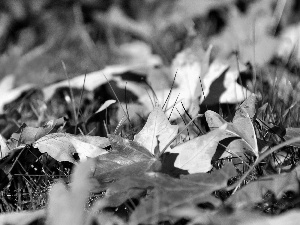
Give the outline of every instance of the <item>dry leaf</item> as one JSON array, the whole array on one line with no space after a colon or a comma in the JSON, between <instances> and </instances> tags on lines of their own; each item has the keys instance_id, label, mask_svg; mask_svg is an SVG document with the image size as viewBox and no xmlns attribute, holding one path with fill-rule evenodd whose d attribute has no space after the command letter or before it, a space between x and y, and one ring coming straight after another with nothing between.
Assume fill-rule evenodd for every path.
<instances>
[{"instance_id":1,"label":"dry leaf","mask_svg":"<svg viewBox=\"0 0 300 225\"><path fill-rule=\"evenodd\" d=\"M174 166L181 169L186 170L191 174L194 173L203 173L207 172L212 169L211 161L220 140L222 140L227 126L226 124L219 128L212 131L206 134L186 142L175 147L168 152L173 153L177 153L178 155L175 161Z\"/></svg>"},{"instance_id":2,"label":"dry leaf","mask_svg":"<svg viewBox=\"0 0 300 225\"><path fill-rule=\"evenodd\" d=\"M72 163L76 163L74 156L76 152L80 158L80 161L83 161L87 159L87 157L93 158L100 155L108 153L107 151L101 148L103 147L99 145L102 141L104 146L106 146L107 138L98 137L94 137L84 136L82 137L65 133L52 133L54 134L49 134L41 138L34 143L34 147L38 148L41 153L46 153L50 155L50 156L58 161L68 161ZM94 143L89 143L89 138L93 142L95 138L99 138L98 146Z\"/></svg>"},{"instance_id":3,"label":"dry leaf","mask_svg":"<svg viewBox=\"0 0 300 225\"><path fill-rule=\"evenodd\" d=\"M177 135L178 131L178 126L176 125L171 125L166 116L160 107L155 107L153 111L151 112L145 125L141 131L136 135L135 134L134 140L150 151L153 155L155 155L165 148L168 143ZM158 151L156 153L156 147ZM167 148L170 149L170 147Z\"/></svg>"}]
</instances>

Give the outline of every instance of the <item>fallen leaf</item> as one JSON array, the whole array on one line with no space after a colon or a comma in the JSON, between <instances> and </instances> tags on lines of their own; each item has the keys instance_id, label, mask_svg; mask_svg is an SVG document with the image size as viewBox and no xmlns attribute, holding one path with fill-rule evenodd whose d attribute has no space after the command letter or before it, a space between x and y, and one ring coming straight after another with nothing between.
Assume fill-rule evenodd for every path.
<instances>
[{"instance_id":1,"label":"fallen leaf","mask_svg":"<svg viewBox=\"0 0 300 225\"><path fill-rule=\"evenodd\" d=\"M237 52L240 61L247 62L261 66L269 62L275 54L278 43L277 39L271 34L270 29L274 26L276 26L273 13L272 1L267 0L263 0L249 5L247 12L243 13L238 10L236 6L232 5L229 9L227 26L223 30L221 34L213 36L210 41L210 44L214 45L218 50L219 48L218 57L227 58Z\"/></svg>"},{"instance_id":2,"label":"fallen leaf","mask_svg":"<svg viewBox=\"0 0 300 225\"><path fill-rule=\"evenodd\" d=\"M171 125L166 116L160 107L156 106L154 109L150 114L145 125L141 131L137 134L135 135L134 140L140 144L148 150L154 155L158 155L177 134L178 132L178 126L176 125ZM166 148L170 150L170 147Z\"/></svg>"},{"instance_id":3,"label":"fallen leaf","mask_svg":"<svg viewBox=\"0 0 300 225\"><path fill-rule=\"evenodd\" d=\"M37 148L38 148L41 153L46 153L50 155L50 156L58 161L68 161L72 163L76 163L75 156L76 152L80 158L80 161L83 161L87 159L87 157L92 158L103 154L107 154L107 151L102 148L102 146L107 146L107 138L99 137L85 136L82 138L79 136L73 135L66 133L52 133L54 134L49 134L41 138L32 145ZM96 141L97 145L95 146L95 139L100 139ZM88 143L91 138L92 144Z\"/></svg>"},{"instance_id":4,"label":"fallen leaf","mask_svg":"<svg viewBox=\"0 0 300 225\"><path fill-rule=\"evenodd\" d=\"M20 134L20 137L16 140L18 140L18 144L31 144L33 143L42 137L48 134L56 132L59 127L63 125L66 121L66 119L64 118L60 118L58 119L52 120L47 122L46 124L41 127L36 128L34 127L30 127L25 124L22 124L21 126L15 134Z\"/></svg>"},{"instance_id":5,"label":"fallen leaf","mask_svg":"<svg viewBox=\"0 0 300 225\"><path fill-rule=\"evenodd\" d=\"M226 201L226 203L231 205L237 208L241 208L247 206L247 207L252 204L263 201L263 198L267 191L271 191L275 196L278 199L282 197L284 193L288 191L292 191L298 193L299 191L299 171L300 167L299 166L289 173L285 173L267 176L255 181L253 181L245 186L239 190Z\"/></svg>"},{"instance_id":6,"label":"fallen leaf","mask_svg":"<svg viewBox=\"0 0 300 225\"><path fill-rule=\"evenodd\" d=\"M205 52L203 49L202 44L197 41L194 41L191 46L178 53L174 59L170 68L169 77L174 77L174 87L165 87L168 89L155 91L155 97L152 101L148 94L144 94L138 99L150 112L152 109L151 101L156 102L166 108L165 113L170 120L176 119L187 112L194 115L197 108L199 109L199 103L205 105L215 105L221 103L228 103L233 104L241 102L251 95L251 92L236 82L242 70L243 72L243 67L236 68L236 66L231 68L230 64L221 60L217 59L210 63L210 56L212 49L211 45Z\"/></svg>"},{"instance_id":7,"label":"fallen leaf","mask_svg":"<svg viewBox=\"0 0 300 225\"><path fill-rule=\"evenodd\" d=\"M241 105L237 110L232 123L227 122L218 114L214 112L209 110L205 112L206 121L211 130L213 130L219 127L224 124L228 125L225 133L224 134L223 139L227 138L226 139L230 142L225 144L227 145L219 146L224 148L223 150L219 149L223 154L219 153L221 158L231 156L235 156L240 155L237 153L244 153L245 151L253 154L258 157L258 149L257 140L254 128L250 117L246 110L242 107L245 107Z\"/></svg>"},{"instance_id":8,"label":"fallen leaf","mask_svg":"<svg viewBox=\"0 0 300 225\"><path fill-rule=\"evenodd\" d=\"M133 64L135 65L114 65L108 66L102 70L93 72L85 75L85 74L76 77L72 79L62 81L48 86L42 89L42 91L44 95L44 99L45 101L49 101L58 88L67 87L73 88L82 89L84 83L84 88L89 91L93 91L98 87L106 83L112 79L114 75L121 74L127 71L142 67L144 65L139 65Z\"/></svg>"},{"instance_id":9,"label":"fallen leaf","mask_svg":"<svg viewBox=\"0 0 300 225\"><path fill-rule=\"evenodd\" d=\"M143 177L131 177L129 181L124 181L125 185L123 186L123 190L129 187L133 189L142 187L151 189L152 191L148 192L148 196L142 199L140 203L131 216L130 219L136 223L147 223L156 219L161 220L168 218L178 206L193 204L202 204L209 203L216 207L218 207L221 203L220 199L215 198L211 193L227 186L228 179L236 175L236 170L233 165L227 164L222 169L215 171L210 174L202 174L202 173L183 176L179 179L174 178L161 174L154 173L147 174ZM122 189L122 181L119 182L119 187L114 186L111 190Z\"/></svg>"},{"instance_id":10,"label":"fallen leaf","mask_svg":"<svg viewBox=\"0 0 300 225\"><path fill-rule=\"evenodd\" d=\"M216 60L210 66L207 73L202 77L203 87L202 94L199 102L203 105L213 105L221 103L228 104L235 104L244 101L247 97L251 95L251 92L239 84L238 85L237 80L240 75L240 71L236 68L231 69L229 65L220 61ZM202 86L199 84L200 88Z\"/></svg>"},{"instance_id":11,"label":"fallen leaf","mask_svg":"<svg viewBox=\"0 0 300 225\"><path fill-rule=\"evenodd\" d=\"M115 182L125 177L132 176L137 176L144 173L146 171L156 169L160 169L159 161L151 154L149 150L145 148L137 142L128 140L116 135L109 135L109 139L111 144L112 150L105 154L99 156L95 158L95 166L94 177L98 180L99 184L98 190L105 190L110 183ZM157 163L158 168L155 167Z\"/></svg>"},{"instance_id":12,"label":"fallen leaf","mask_svg":"<svg viewBox=\"0 0 300 225\"><path fill-rule=\"evenodd\" d=\"M214 154L218 145L219 141L223 139L224 134L226 130L227 125L226 124L206 134L186 142L175 147L168 151L173 154L178 154L178 155L175 161L174 166L181 169L186 170L191 174L194 173L209 172L212 168L211 161Z\"/></svg>"}]
</instances>

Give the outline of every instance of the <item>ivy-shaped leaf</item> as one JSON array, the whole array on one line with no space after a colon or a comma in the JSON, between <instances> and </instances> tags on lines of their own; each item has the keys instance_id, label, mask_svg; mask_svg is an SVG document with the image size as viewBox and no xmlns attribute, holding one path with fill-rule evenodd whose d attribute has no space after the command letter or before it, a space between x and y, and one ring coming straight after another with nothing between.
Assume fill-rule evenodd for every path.
<instances>
[{"instance_id":1,"label":"ivy-shaped leaf","mask_svg":"<svg viewBox=\"0 0 300 225\"><path fill-rule=\"evenodd\" d=\"M183 170L187 170L190 173L196 173L207 172L212 169L211 161L220 140L222 140L226 130L227 125L225 124L219 128L212 131L206 134L186 142L173 148L169 152L173 154L178 154L178 155L175 161L174 166Z\"/></svg>"}]
</instances>

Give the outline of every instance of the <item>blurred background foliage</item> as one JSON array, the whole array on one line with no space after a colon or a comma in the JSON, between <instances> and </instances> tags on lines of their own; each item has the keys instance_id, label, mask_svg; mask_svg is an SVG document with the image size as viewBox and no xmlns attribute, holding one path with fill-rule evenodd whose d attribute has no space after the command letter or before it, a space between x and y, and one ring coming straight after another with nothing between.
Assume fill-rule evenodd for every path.
<instances>
[{"instance_id":1,"label":"blurred background foliage","mask_svg":"<svg viewBox=\"0 0 300 225\"><path fill-rule=\"evenodd\" d=\"M202 44L205 48L212 43L217 46L221 44L228 48L228 38L224 37L224 32L232 19L233 11L237 11L240 18L251 15L256 17L259 13L267 15L269 11L274 15L272 22L273 36L279 35L281 28L296 23L300 20L300 4L298 0L284 1L284 14L280 9L280 4L275 0L262 1L250 0L227 0L223 1L207 0L107 0L100 1L90 0L3 0L0 3L0 77L11 73L18 77L18 84L28 82L42 84L48 84L58 80L65 79L62 64L62 60L67 66L68 73L72 75L98 70L109 64L124 63L129 63L128 56L130 50L122 48L122 44L138 40L142 41L147 44L152 52L160 56L165 64L169 64L177 53L195 37L201 40ZM228 57L227 51L222 55ZM276 17L277 10L280 14ZM252 10L256 13L248 12Z\"/></svg>"}]
</instances>

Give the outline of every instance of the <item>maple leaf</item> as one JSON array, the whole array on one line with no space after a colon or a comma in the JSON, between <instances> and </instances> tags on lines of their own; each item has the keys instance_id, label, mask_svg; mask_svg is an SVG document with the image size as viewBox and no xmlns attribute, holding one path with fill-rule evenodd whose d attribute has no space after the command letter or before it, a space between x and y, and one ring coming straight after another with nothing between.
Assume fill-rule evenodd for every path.
<instances>
[{"instance_id":1,"label":"maple leaf","mask_svg":"<svg viewBox=\"0 0 300 225\"><path fill-rule=\"evenodd\" d=\"M72 163L76 163L75 157L75 153L78 154L80 161L85 161L88 157L93 158L102 154L107 154L107 151L103 149L109 145L107 138L92 136L78 136L66 133L53 133L45 136L41 138L32 145L37 148L38 148L41 153L46 153L50 155L50 156L58 161L68 161Z\"/></svg>"},{"instance_id":2,"label":"maple leaf","mask_svg":"<svg viewBox=\"0 0 300 225\"><path fill-rule=\"evenodd\" d=\"M160 107L155 107L153 111L150 114L145 125L141 131L136 135L135 134L134 141L135 141L139 143L147 149L154 155L160 154L161 149L162 151L177 134L178 132L178 126L176 125L171 125L167 118L165 114ZM167 148L170 149L170 147Z\"/></svg>"},{"instance_id":3,"label":"maple leaf","mask_svg":"<svg viewBox=\"0 0 300 225\"><path fill-rule=\"evenodd\" d=\"M223 126L208 133L200 136L177 146L173 148L168 151L172 154L178 154L177 158L175 159L174 166L183 170L187 170L190 173L194 173L207 172L212 169L211 160L215 153L217 147L220 140L222 140L226 129L227 125L223 125Z\"/></svg>"},{"instance_id":4,"label":"maple leaf","mask_svg":"<svg viewBox=\"0 0 300 225\"><path fill-rule=\"evenodd\" d=\"M125 176L135 176L149 170L150 171L159 171L161 168L161 163L160 159L161 153L160 151L167 148L169 143L178 133L178 125L171 125L165 115L161 108L157 106L150 114L145 125L141 131L135 136L133 141L114 135L109 135L109 139L111 144L112 150L108 154L97 157L95 176L98 180L101 188L105 188L107 183L114 182Z\"/></svg>"}]
</instances>

